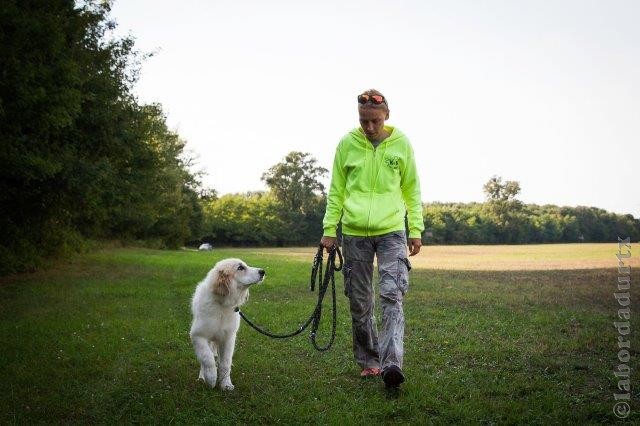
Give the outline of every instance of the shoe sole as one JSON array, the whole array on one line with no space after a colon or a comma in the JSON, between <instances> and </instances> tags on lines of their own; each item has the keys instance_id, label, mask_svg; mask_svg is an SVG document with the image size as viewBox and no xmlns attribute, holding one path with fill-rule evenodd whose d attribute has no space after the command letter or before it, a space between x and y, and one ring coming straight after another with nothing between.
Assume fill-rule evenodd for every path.
<instances>
[{"instance_id":1,"label":"shoe sole","mask_svg":"<svg viewBox=\"0 0 640 426\"><path fill-rule=\"evenodd\" d=\"M383 380L387 387L397 387L405 381L404 375L399 371L394 369L390 371L383 375Z\"/></svg>"}]
</instances>

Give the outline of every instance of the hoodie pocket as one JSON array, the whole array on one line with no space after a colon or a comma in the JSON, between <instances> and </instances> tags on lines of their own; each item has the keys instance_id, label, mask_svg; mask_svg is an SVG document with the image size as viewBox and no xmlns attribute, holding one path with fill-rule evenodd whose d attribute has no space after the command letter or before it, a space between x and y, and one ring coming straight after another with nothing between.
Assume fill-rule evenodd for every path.
<instances>
[{"instance_id":1,"label":"hoodie pocket","mask_svg":"<svg viewBox=\"0 0 640 426\"><path fill-rule=\"evenodd\" d=\"M358 230L364 232L367 228L368 213L370 205L370 198L369 194L360 192L354 192L347 197L343 205L343 212L342 223L349 228Z\"/></svg>"},{"instance_id":2,"label":"hoodie pocket","mask_svg":"<svg viewBox=\"0 0 640 426\"><path fill-rule=\"evenodd\" d=\"M386 230L395 228L399 229L404 228L404 205L398 194L374 194L372 203L370 217L370 228L374 230Z\"/></svg>"}]
</instances>

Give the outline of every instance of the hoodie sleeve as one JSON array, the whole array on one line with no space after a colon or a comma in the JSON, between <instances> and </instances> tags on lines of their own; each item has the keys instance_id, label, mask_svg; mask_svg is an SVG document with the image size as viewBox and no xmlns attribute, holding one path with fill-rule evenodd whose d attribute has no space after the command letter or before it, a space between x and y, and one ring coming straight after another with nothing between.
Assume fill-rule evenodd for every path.
<instances>
[{"instance_id":1,"label":"hoodie sleeve","mask_svg":"<svg viewBox=\"0 0 640 426\"><path fill-rule=\"evenodd\" d=\"M424 229L424 223L422 213L422 204L419 177L418 177L413 150L410 144L407 144L407 160L401 178L401 186L402 194L407 210L409 234L409 238L421 238L421 234Z\"/></svg>"},{"instance_id":2,"label":"hoodie sleeve","mask_svg":"<svg viewBox=\"0 0 640 426\"><path fill-rule=\"evenodd\" d=\"M327 203L326 210L323 222L323 236L336 237L337 226L342 214L343 203L346 183L346 179L342 163L342 157L341 155L342 141L338 146L335 154L331 178L331 182L327 199Z\"/></svg>"}]
</instances>

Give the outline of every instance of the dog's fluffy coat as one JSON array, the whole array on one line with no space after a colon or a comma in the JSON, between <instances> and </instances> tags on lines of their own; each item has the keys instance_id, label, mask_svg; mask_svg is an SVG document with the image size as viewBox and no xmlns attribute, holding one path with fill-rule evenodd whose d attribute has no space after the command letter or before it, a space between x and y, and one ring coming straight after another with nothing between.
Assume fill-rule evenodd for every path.
<instances>
[{"instance_id":1,"label":"dog's fluffy coat","mask_svg":"<svg viewBox=\"0 0 640 426\"><path fill-rule=\"evenodd\" d=\"M212 387L219 383L221 389L230 391L234 388L230 376L236 336L240 323L240 317L235 308L245 303L249 295L249 286L261 282L265 274L263 269L247 266L241 259L226 259L217 263L204 279L197 285L192 301L192 308L193 320L190 333L196 356L201 365L199 377Z\"/></svg>"}]
</instances>

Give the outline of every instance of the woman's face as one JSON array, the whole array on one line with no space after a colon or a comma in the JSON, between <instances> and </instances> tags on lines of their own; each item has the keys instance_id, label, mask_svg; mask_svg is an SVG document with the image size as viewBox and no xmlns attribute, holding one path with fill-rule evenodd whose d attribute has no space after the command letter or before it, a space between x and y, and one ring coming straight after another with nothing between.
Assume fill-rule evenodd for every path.
<instances>
[{"instance_id":1,"label":"woman's face","mask_svg":"<svg viewBox=\"0 0 640 426\"><path fill-rule=\"evenodd\" d=\"M367 138L371 141L381 141L384 137L384 124L386 119L388 119L388 111L383 109L365 106L359 106L359 118L360 124Z\"/></svg>"}]
</instances>

